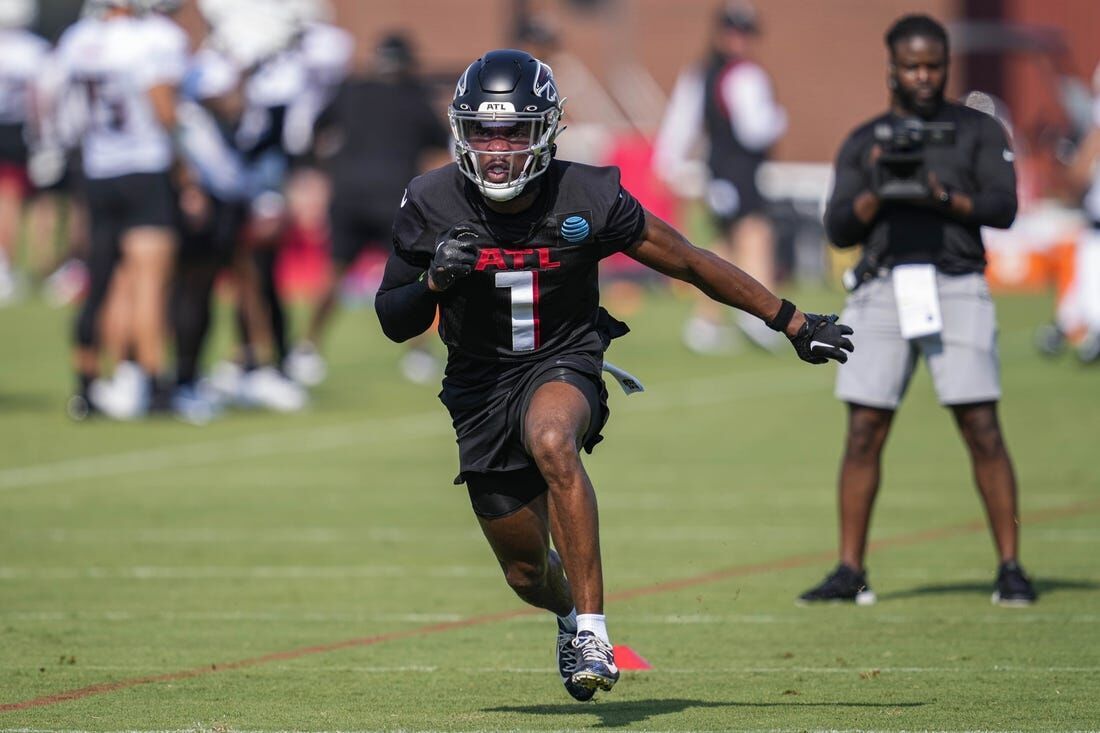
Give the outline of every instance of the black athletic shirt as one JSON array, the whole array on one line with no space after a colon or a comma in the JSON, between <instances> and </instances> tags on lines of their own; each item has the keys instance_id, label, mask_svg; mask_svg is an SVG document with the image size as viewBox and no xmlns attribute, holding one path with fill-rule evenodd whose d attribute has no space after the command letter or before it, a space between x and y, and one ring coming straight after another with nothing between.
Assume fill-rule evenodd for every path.
<instances>
[{"instance_id":1,"label":"black athletic shirt","mask_svg":"<svg viewBox=\"0 0 1100 733\"><path fill-rule=\"evenodd\" d=\"M339 148L323 165L333 180L334 195L339 198L353 198L370 212L384 212L388 220L400 200L403 188L419 169L419 156L427 149L447 150L450 136L435 112L427 90L415 81L397 83L370 79L355 78L345 81L316 123L318 130L333 131L340 141Z\"/></svg>"},{"instance_id":2,"label":"black athletic shirt","mask_svg":"<svg viewBox=\"0 0 1100 733\"><path fill-rule=\"evenodd\" d=\"M707 161L712 177L731 181L737 185L738 191L756 198L756 173L767 157L767 150L751 151L739 141L734 133L731 117L732 111L727 108L722 92L722 84L728 74L744 61L715 54L709 61L704 71L704 125L709 143Z\"/></svg>"},{"instance_id":3,"label":"black athletic shirt","mask_svg":"<svg viewBox=\"0 0 1100 733\"><path fill-rule=\"evenodd\" d=\"M1017 208L1014 156L1001 124L988 114L955 103L945 103L929 121L956 123L955 145L925 147L926 165L949 190L965 193L973 199L973 214L965 220L935 207L885 201L871 224L860 222L853 210L854 200L861 192L872 188L869 153L875 142L874 131L877 124L891 123L898 118L889 113L876 117L853 131L842 146L836 162L836 182L825 216L825 226L832 242L841 248L864 243L866 255L872 253L880 267L908 263L930 263L946 274L962 274L984 271L986 261L980 226L1008 228L1014 219Z\"/></svg>"},{"instance_id":4,"label":"black athletic shirt","mask_svg":"<svg viewBox=\"0 0 1100 733\"><path fill-rule=\"evenodd\" d=\"M384 332L396 340L403 340L423 331L430 324L436 301L440 312L439 334L448 348L447 381L468 385L489 381L502 370L572 351L590 352L601 357L605 346L597 327L600 317L597 263L602 259L639 241L646 221L643 207L621 185L617 167L602 168L555 160L536 182L541 190L534 204L524 212L508 216L490 210L474 185L452 164L413 179L394 222L394 249L375 303ZM439 296L429 291L423 277L442 234L460 223L485 236L475 271Z\"/></svg>"}]
</instances>

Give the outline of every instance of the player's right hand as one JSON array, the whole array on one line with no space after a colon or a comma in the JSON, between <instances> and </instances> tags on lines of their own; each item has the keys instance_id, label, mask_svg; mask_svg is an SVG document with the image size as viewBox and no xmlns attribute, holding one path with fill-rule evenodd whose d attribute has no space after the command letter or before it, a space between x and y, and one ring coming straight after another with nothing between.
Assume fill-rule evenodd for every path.
<instances>
[{"instance_id":1,"label":"player's right hand","mask_svg":"<svg viewBox=\"0 0 1100 733\"><path fill-rule=\"evenodd\" d=\"M465 227L455 227L443 234L437 244L434 256L428 271L430 284L434 290L443 291L448 289L457 281L472 273L478 257L478 241L481 237L477 232Z\"/></svg>"},{"instance_id":2,"label":"player's right hand","mask_svg":"<svg viewBox=\"0 0 1100 733\"><path fill-rule=\"evenodd\" d=\"M838 316L834 315L825 316L805 312L805 320L796 335L790 339L798 355L802 360L812 364L823 364L832 359L842 364L847 361L848 354L854 350L853 343L846 337L853 333L853 329L845 324L838 323Z\"/></svg>"}]
</instances>

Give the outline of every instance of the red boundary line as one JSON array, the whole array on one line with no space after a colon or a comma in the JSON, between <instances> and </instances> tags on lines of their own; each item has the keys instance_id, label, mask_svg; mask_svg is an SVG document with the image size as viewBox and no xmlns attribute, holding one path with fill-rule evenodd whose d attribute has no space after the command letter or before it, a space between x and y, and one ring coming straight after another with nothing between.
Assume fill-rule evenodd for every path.
<instances>
[{"instance_id":1,"label":"red boundary line","mask_svg":"<svg viewBox=\"0 0 1100 733\"><path fill-rule=\"evenodd\" d=\"M47 706L148 684L177 681L219 672L235 670L352 648L370 646L386 642L472 627L540 613L539 609L521 608L516 610L423 626L417 628L299 648L226 663L216 664L163 674L102 683L16 702L0 704L0 713ZM834 559L835 550L824 552L808 553L766 562L738 565L699 575L612 593L607 596L607 601L618 601L664 593L749 575L796 568ZM908 546L970 534L986 528L982 521L972 521L962 524L914 532L872 542L869 548L877 549ZM1034 523L1070 516L1100 508L1100 502L1095 500L1033 512L1025 518Z\"/></svg>"}]
</instances>

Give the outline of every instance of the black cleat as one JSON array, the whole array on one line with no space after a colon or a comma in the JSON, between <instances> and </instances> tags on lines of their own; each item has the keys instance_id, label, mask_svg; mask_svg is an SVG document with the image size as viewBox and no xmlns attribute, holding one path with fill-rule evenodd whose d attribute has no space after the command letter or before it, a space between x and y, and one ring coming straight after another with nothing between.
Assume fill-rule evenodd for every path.
<instances>
[{"instance_id":1,"label":"black cleat","mask_svg":"<svg viewBox=\"0 0 1100 733\"><path fill-rule=\"evenodd\" d=\"M99 412L98 411L86 394L77 392L67 400L65 409L68 417L75 422L83 422Z\"/></svg>"},{"instance_id":2,"label":"black cleat","mask_svg":"<svg viewBox=\"0 0 1100 733\"><path fill-rule=\"evenodd\" d=\"M1034 337L1034 342L1037 349L1043 356L1054 357L1061 355L1065 351L1066 345L1066 336L1056 324L1051 323L1040 326L1036 331Z\"/></svg>"},{"instance_id":3,"label":"black cleat","mask_svg":"<svg viewBox=\"0 0 1100 733\"><path fill-rule=\"evenodd\" d=\"M853 602L857 605L864 606L873 605L877 599L875 594L866 581L866 574L862 571L857 571L844 564L840 564L823 582L802 594L796 601L797 605L808 605L812 603L835 602Z\"/></svg>"},{"instance_id":4,"label":"black cleat","mask_svg":"<svg viewBox=\"0 0 1100 733\"><path fill-rule=\"evenodd\" d=\"M593 695L597 689L609 692L621 676L615 663L612 645L605 642L590 631L583 631L578 633L572 643L576 659L576 665L571 684L588 689Z\"/></svg>"},{"instance_id":5,"label":"black cleat","mask_svg":"<svg viewBox=\"0 0 1100 733\"><path fill-rule=\"evenodd\" d=\"M1008 607L1024 607L1029 606L1037 600L1038 595L1029 579L1019 564L1014 561L1008 561L1001 564L999 568L995 588L991 600L993 604Z\"/></svg>"},{"instance_id":6,"label":"black cleat","mask_svg":"<svg viewBox=\"0 0 1100 733\"><path fill-rule=\"evenodd\" d=\"M573 641L576 635L574 631L566 630L558 620L558 631L556 644L559 673L563 684L567 692L575 699L582 702L591 700L595 693L595 689L591 689L573 682L572 677L576 670L578 655L573 645Z\"/></svg>"}]
</instances>

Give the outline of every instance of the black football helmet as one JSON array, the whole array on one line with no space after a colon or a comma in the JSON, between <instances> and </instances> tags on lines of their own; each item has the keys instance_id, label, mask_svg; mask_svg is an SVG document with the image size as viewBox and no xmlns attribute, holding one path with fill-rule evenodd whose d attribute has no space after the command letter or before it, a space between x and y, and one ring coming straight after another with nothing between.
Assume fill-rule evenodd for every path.
<instances>
[{"instance_id":1,"label":"black football helmet","mask_svg":"<svg viewBox=\"0 0 1100 733\"><path fill-rule=\"evenodd\" d=\"M564 100L560 98L551 68L526 52L515 50L494 50L474 61L459 78L448 114L456 145L457 163L463 174L477 185L483 195L495 201L507 201L519 195L529 182L546 171L554 154ZM509 144L490 147L493 141L502 138Z\"/></svg>"}]
</instances>

